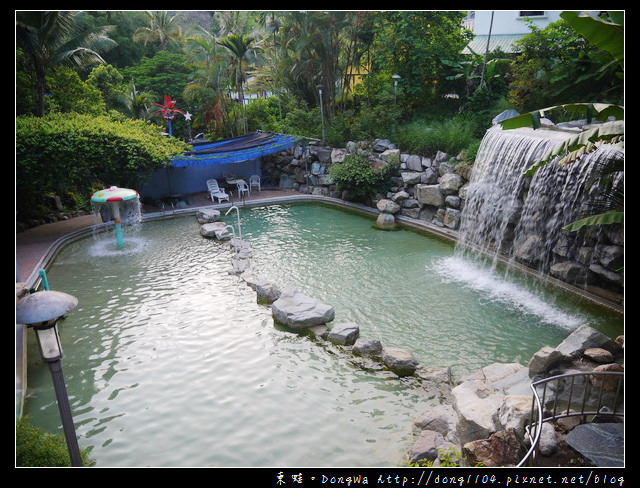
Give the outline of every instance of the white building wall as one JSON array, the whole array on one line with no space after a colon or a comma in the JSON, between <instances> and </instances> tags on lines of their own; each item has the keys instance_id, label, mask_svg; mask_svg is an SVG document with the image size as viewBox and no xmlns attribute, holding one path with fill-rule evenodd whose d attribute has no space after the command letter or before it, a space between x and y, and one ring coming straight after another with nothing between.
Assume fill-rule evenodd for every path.
<instances>
[{"instance_id":1,"label":"white building wall","mask_svg":"<svg viewBox=\"0 0 640 488\"><path fill-rule=\"evenodd\" d=\"M494 13L493 23L491 29L491 35L498 35L528 34L530 30L528 26L530 20L539 28L544 28L550 23L560 20L560 15L562 11L544 11L544 16L524 17L520 15L521 11L505 11L497 10L495 11L487 10L485 11L475 11L474 28L475 35L488 35L491 24L491 14Z\"/></svg>"}]
</instances>

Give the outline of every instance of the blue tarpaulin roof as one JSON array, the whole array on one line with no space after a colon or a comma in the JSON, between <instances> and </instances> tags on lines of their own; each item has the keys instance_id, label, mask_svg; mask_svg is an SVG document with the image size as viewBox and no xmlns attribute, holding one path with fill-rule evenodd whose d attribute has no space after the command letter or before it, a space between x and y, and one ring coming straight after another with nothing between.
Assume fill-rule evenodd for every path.
<instances>
[{"instance_id":1,"label":"blue tarpaulin roof","mask_svg":"<svg viewBox=\"0 0 640 488\"><path fill-rule=\"evenodd\" d=\"M170 165L174 167L204 166L245 161L259 158L266 155L285 150L303 141L301 137L270 132L257 132L250 134L220 141L204 143L197 143L193 145L193 150L175 157Z\"/></svg>"}]
</instances>

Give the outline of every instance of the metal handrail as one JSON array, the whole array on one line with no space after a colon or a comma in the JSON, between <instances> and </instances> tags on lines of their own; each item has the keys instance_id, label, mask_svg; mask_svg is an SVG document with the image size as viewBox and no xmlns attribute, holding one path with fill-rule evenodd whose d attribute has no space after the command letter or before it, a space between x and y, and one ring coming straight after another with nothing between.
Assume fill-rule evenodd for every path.
<instances>
[{"instance_id":1,"label":"metal handrail","mask_svg":"<svg viewBox=\"0 0 640 488\"><path fill-rule=\"evenodd\" d=\"M517 467L522 467L531 460L535 459L540 439L543 423L566 417L581 416L585 422L589 416L607 416L624 418L624 413L618 410L623 389L624 373L607 371L569 373L546 378L533 382L530 386L533 392L531 412L529 422L525 430L525 436L531 444L529 449ZM597 385L593 385L589 378L595 376L617 376L617 381L614 397L611 402L604 402L605 384L604 378ZM553 392L553 404L547 416L544 411L547 401L547 391ZM584 386L581 396L577 390L575 381L577 377L585 377ZM594 403L589 401L590 393L596 392L597 401ZM561 399L566 402L566 409L562 408L559 412L559 400ZM561 390L562 383L568 380L570 381L568 388ZM537 390L542 387L542 399ZM579 395L574 403L575 393ZM566 398L560 395L567 392ZM555 389L551 387L555 384Z\"/></svg>"}]
</instances>

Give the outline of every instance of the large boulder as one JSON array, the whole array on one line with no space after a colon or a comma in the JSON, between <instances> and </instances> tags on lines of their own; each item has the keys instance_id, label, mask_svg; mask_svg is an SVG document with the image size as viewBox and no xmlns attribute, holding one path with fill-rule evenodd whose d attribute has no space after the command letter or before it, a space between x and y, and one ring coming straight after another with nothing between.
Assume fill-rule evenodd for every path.
<instances>
[{"instance_id":1,"label":"large boulder","mask_svg":"<svg viewBox=\"0 0 640 488\"><path fill-rule=\"evenodd\" d=\"M458 436L462 444L480 439L485 439L498 430L498 412L503 403L504 396L494 388L488 385L483 380L468 380L453 388L452 393L454 397L454 407L458 413L459 418L458 427Z\"/></svg>"},{"instance_id":2,"label":"large boulder","mask_svg":"<svg viewBox=\"0 0 640 488\"><path fill-rule=\"evenodd\" d=\"M585 350L593 348L601 348L614 353L618 352L620 348L619 344L600 332L587 325L583 325L570 334L561 344L556 347L556 350L563 354L566 358L576 358L583 354Z\"/></svg>"},{"instance_id":3,"label":"large boulder","mask_svg":"<svg viewBox=\"0 0 640 488\"><path fill-rule=\"evenodd\" d=\"M325 304L317 300L303 294L298 290L290 286L283 289L278 299L271 306L273 316L275 320L283 324L292 328L305 328L330 322L334 319L335 315L334 307Z\"/></svg>"}]
</instances>

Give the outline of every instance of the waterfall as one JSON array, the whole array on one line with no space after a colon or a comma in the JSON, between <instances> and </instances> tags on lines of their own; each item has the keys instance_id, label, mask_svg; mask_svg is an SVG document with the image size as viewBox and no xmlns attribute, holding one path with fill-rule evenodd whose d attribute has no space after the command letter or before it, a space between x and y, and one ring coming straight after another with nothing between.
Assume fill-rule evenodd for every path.
<instances>
[{"instance_id":1,"label":"waterfall","mask_svg":"<svg viewBox=\"0 0 640 488\"><path fill-rule=\"evenodd\" d=\"M623 235L620 225L615 230L618 236L612 236L612 226L601 226L576 232L564 231L562 227L584 216L582 212L593 199L600 187L587 185L593 170L608 158L625 158L614 146L605 145L593 152L585 155L578 161L562 166L552 162L542 167L531 177L522 176L524 172L538 159L558 144L570 137L573 133L546 129L528 129L504 130L498 125L488 130L478 151L463 207L456 250L457 256L486 262L494 269L500 260L525 266L543 275L559 274L561 265L565 274L571 265L571 284L584 287L602 280L602 276L593 273L595 263L601 267L602 254L609 250L608 244L623 256ZM618 184L623 184L623 171L619 177ZM607 278L617 279L614 271Z\"/></svg>"}]
</instances>

